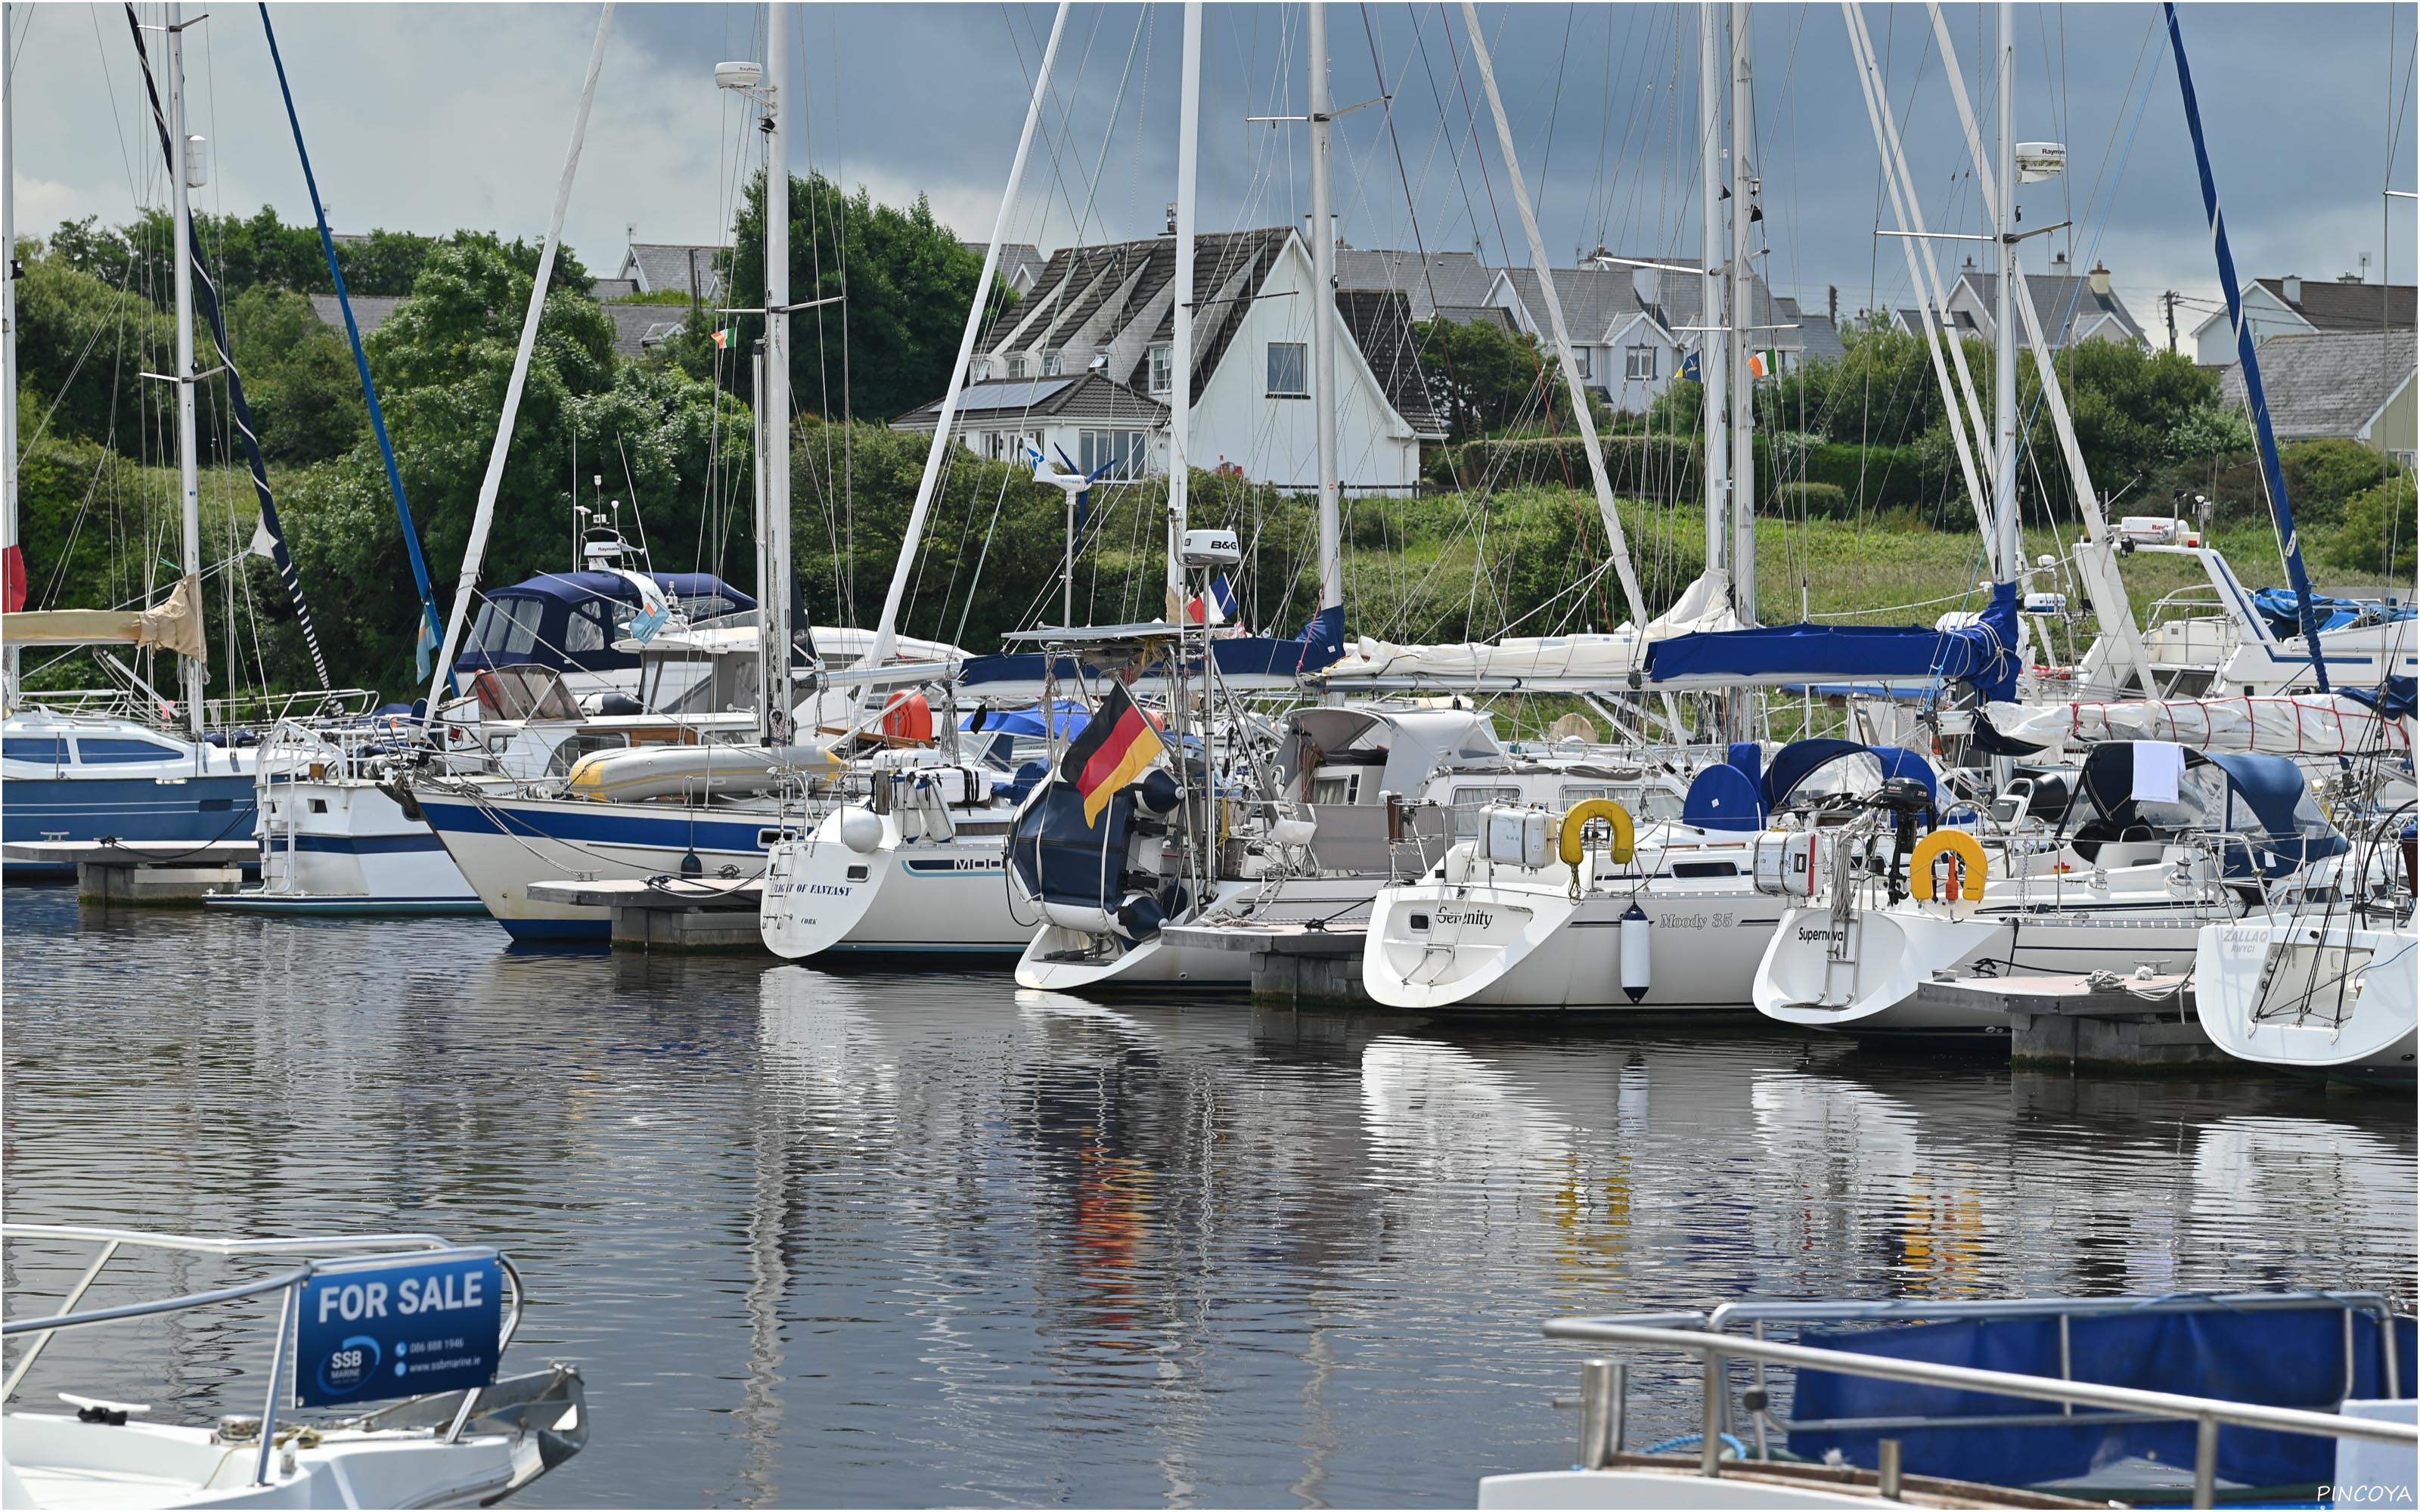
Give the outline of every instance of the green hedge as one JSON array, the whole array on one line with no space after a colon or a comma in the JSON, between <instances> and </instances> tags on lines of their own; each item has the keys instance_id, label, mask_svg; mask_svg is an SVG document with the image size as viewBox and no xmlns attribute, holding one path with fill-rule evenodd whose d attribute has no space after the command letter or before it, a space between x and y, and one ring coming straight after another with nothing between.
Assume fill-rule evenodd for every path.
<instances>
[{"instance_id":1,"label":"green hedge","mask_svg":"<svg viewBox=\"0 0 2420 1512\"><path fill-rule=\"evenodd\" d=\"M1769 491L1771 509L1786 519L1813 518L1844 518L1853 517L1847 491L1832 482L1783 482Z\"/></svg>"},{"instance_id":2,"label":"green hedge","mask_svg":"<svg viewBox=\"0 0 2420 1512\"><path fill-rule=\"evenodd\" d=\"M1590 487L1590 471L1584 445L1577 437L1483 440L1441 450L1430 471L1434 481L1447 486L1500 490L1527 484L1568 485L1582 488ZM1631 434L1600 437L1607 471L1615 491L1626 496L1691 497L1699 491L1695 440L1666 435Z\"/></svg>"},{"instance_id":3,"label":"green hedge","mask_svg":"<svg viewBox=\"0 0 2420 1512\"><path fill-rule=\"evenodd\" d=\"M1823 483L1838 488L1849 504L1849 513L1869 513L1886 508L1921 506L1937 491L1929 485L1920 449L1915 446L1888 446L1825 443L1810 449L1805 460L1805 478L1809 483Z\"/></svg>"}]
</instances>

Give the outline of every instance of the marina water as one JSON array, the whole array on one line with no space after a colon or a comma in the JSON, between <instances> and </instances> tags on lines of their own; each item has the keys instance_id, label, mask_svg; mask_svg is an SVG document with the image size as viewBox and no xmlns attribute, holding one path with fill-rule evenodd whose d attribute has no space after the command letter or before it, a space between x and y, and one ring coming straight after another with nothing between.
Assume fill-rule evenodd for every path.
<instances>
[{"instance_id":1,"label":"marina water","mask_svg":"<svg viewBox=\"0 0 2420 1512\"><path fill-rule=\"evenodd\" d=\"M2012 1072L2003 1059L1876 1054L1734 1024L1323 1018L1212 1000L1103 1006L1016 993L1003 971L842 975L746 960L525 950L484 920L269 920L210 913L80 911L69 888L6 890L6 1203L10 1219L229 1234L425 1229L507 1249L533 1288L519 1357L576 1361L587 1377L596 1434L586 1452L516 1504L1470 1504L1481 1473L1568 1464L1577 1353L1538 1338L1543 1318L1768 1296L1951 1297L2308 1286L2377 1288L2413 1307L2415 1133L2411 1101L2269 1078L2108 1080ZM267 1304L175 1321L174 1377L141 1327L63 1336L28 1380L28 1402L63 1388L141 1402L176 1420L258 1409L271 1325ZM53 1308L88 1255L21 1245L6 1277L9 1317ZM1633 1446L1692 1429L1693 1381L1642 1363ZM151 1277L197 1288L225 1273L199 1263Z\"/></svg>"}]
</instances>

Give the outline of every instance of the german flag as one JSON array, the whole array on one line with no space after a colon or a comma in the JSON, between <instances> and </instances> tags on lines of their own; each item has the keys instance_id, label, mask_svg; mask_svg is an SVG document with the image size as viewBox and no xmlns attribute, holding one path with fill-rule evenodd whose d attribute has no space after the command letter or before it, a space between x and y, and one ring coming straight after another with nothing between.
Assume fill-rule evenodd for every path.
<instances>
[{"instance_id":1,"label":"german flag","mask_svg":"<svg viewBox=\"0 0 2420 1512\"><path fill-rule=\"evenodd\" d=\"M1086 825L1092 826L1116 793L1141 774L1166 748L1157 733L1121 685L1113 687L1062 759L1059 774L1083 795Z\"/></svg>"}]
</instances>

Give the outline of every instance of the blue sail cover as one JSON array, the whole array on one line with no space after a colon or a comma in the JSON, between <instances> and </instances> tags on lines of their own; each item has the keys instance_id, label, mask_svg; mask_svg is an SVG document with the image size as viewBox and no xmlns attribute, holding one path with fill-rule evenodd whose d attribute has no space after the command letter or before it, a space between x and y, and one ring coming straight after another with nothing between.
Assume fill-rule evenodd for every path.
<instances>
[{"instance_id":1,"label":"blue sail cover","mask_svg":"<svg viewBox=\"0 0 2420 1512\"><path fill-rule=\"evenodd\" d=\"M1850 1464L1874 1468L1880 1437L1900 1439L1905 1472L2009 1486L2040 1487L2135 1457L2191 1471L2196 1428L2191 1422L2112 1423L2083 1408L2070 1420L2029 1427L1959 1424L1957 1419L2055 1411L2039 1401L1802 1369L1791 1409L1790 1451L1815 1459L1837 1448ZM2385 1396L2378 1320L2366 1313L2352 1314L2353 1368L2346 1368L2346 1313L2335 1305L2300 1309L2078 1316L2069 1321L2073 1380L2332 1412L2345 1396L2349 1374L2355 1398ZM2060 1329L2054 1316L1919 1324L1881 1330L1807 1330L1799 1341L1810 1347L2056 1378L2061 1375ZM2228 1427L2220 1430L2217 1474L2242 1487L2303 1489L2332 1479L2335 1448L2328 1439ZM2412 1319L2397 1319L2399 1386L2410 1394L2414 1345ZM1825 1422L1901 1417L1939 1418L1938 1427L1835 1428Z\"/></svg>"},{"instance_id":2,"label":"blue sail cover","mask_svg":"<svg viewBox=\"0 0 2420 1512\"><path fill-rule=\"evenodd\" d=\"M2310 599L2320 632L2344 628L2366 618L2392 624L2414 617L2412 606L2314 594ZM2284 640L2303 634L2301 618L2304 600L2290 589L2267 588L2256 591L2252 596L2254 606L2274 636Z\"/></svg>"},{"instance_id":3,"label":"blue sail cover","mask_svg":"<svg viewBox=\"0 0 2420 1512\"><path fill-rule=\"evenodd\" d=\"M2013 584L1997 584L1978 624L1948 631L1906 627L1805 624L1685 635L1650 643L1645 666L1649 681L1668 688L1683 683L1708 687L1829 680L1969 681L1986 701L2013 701L2020 670L2016 590Z\"/></svg>"}]
</instances>

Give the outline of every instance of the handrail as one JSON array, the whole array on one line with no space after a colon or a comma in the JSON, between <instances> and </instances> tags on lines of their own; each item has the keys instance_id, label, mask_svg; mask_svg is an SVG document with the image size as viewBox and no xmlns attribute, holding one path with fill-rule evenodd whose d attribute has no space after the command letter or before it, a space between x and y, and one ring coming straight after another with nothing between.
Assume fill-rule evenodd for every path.
<instances>
[{"instance_id":1,"label":"handrail","mask_svg":"<svg viewBox=\"0 0 2420 1512\"><path fill-rule=\"evenodd\" d=\"M294 1327L295 1289L319 1273L332 1253L375 1260L460 1255L492 1255L511 1286L512 1303L501 1327L496 1350L499 1360L517 1334L525 1311L526 1289L519 1270L502 1251L491 1246L461 1245L434 1234L307 1237L289 1239L210 1238L73 1226L0 1224L0 1239L56 1239L96 1241L104 1246L68 1296L68 1308L85 1293L109 1259L123 1246L231 1257L304 1254L311 1256L300 1267L233 1287L88 1311L11 1320L0 1325L0 1335L36 1335L0 1394L12 1395L50 1339L62 1330L209 1306L271 1292L282 1292L261 1434L263 1447L256 1484L267 1484L268 1452L290 1332ZM442 1442L458 1442L482 1392L467 1391Z\"/></svg>"},{"instance_id":2,"label":"handrail","mask_svg":"<svg viewBox=\"0 0 2420 1512\"><path fill-rule=\"evenodd\" d=\"M1731 1358L1906 1383L1975 1391L2194 1422L2198 1426L2194 1505L2207 1508L2214 1503L2218 1427L2225 1425L2314 1436L2361 1439L2400 1445L2420 1445L2420 1427L2314 1412L1817 1348L1709 1332L1702 1320L1691 1327L1649 1326L1603 1319L1553 1319L1543 1326L1547 1337L1589 1342L1628 1344L1696 1354L1703 1364L1701 1476L1719 1476L1719 1426L1724 1362ZM1673 1315L1655 1315L1658 1323Z\"/></svg>"}]
</instances>

